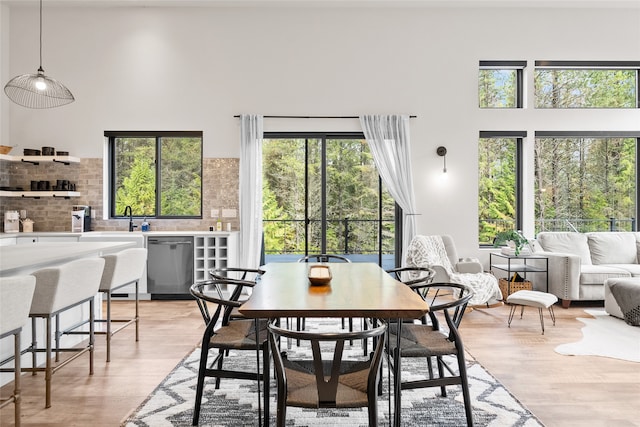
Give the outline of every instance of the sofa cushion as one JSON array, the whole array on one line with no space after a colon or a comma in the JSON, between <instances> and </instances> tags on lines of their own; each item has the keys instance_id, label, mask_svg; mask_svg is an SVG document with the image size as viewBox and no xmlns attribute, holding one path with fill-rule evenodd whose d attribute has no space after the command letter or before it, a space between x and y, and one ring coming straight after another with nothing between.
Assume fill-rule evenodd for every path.
<instances>
[{"instance_id":1,"label":"sofa cushion","mask_svg":"<svg viewBox=\"0 0 640 427\"><path fill-rule=\"evenodd\" d=\"M607 264L605 265L601 265L604 266L614 268L622 270L629 272L632 277L640 277L640 264Z\"/></svg>"},{"instance_id":2,"label":"sofa cushion","mask_svg":"<svg viewBox=\"0 0 640 427\"><path fill-rule=\"evenodd\" d=\"M622 268L603 265L582 265L580 275L580 285L589 284L594 284L603 285L604 281L611 278L616 278L631 277L631 273Z\"/></svg>"},{"instance_id":3,"label":"sofa cushion","mask_svg":"<svg viewBox=\"0 0 640 427\"><path fill-rule=\"evenodd\" d=\"M591 254L591 258L592 264L637 264L637 253L636 238L634 233L614 232L592 232L586 233L588 240L588 244Z\"/></svg>"},{"instance_id":4,"label":"sofa cushion","mask_svg":"<svg viewBox=\"0 0 640 427\"><path fill-rule=\"evenodd\" d=\"M592 263L587 237L584 233L566 232L540 232L537 237L537 241L544 250L544 251L551 252L566 253L578 255L581 259L581 265L591 265Z\"/></svg>"}]
</instances>

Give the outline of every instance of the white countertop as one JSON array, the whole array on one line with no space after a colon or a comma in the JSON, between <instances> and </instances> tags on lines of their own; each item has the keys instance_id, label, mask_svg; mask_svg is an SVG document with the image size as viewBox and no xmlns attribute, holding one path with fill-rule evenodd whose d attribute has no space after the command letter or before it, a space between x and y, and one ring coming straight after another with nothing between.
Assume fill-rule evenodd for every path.
<instances>
[{"instance_id":1,"label":"white countertop","mask_svg":"<svg viewBox=\"0 0 640 427\"><path fill-rule=\"evenodd\" d=\"M25 245L20 245L0 246L0 276L8 276L18 274L25 274L50 265L63 263L69 261L82 257L99 255L105 253L117 252L123 249L134 246L134 242L115 242L72 242L50 243L36 243Z\"/></svg>"},{"instance_id":2,"label":"white countertop","mask_svg":"<svg viewBox=\"0 0 640 427\"><path fill-rule=\"evenodd\" d=\"M16 233L0 233L0 238L31 237L63 237L74 236L78 237L85 236L91 237L96 236L116 236L120 235L125 236L206 236L226 236L234 233L238 233L238 231L212 231L152 231L146 232L136 231L132 232L124 231L92 231L88 232L34 232L26 233L22 232Z\"/></svg>"}]
</instances>

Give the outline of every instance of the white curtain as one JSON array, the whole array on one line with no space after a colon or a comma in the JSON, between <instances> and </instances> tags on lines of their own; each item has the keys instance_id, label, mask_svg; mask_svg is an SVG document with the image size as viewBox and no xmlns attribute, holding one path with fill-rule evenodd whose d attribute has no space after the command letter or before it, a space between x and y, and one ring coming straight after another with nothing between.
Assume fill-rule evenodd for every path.
<instances>
[{"instance_id":1,"label":"white curtain","mask_svg":"<svg viewBox=\"0 0 640 427\"><path fill-rule=\"evenodd\" d=\"M240 135L241 140L240 175L240 266L246 268L256 268L260 266L263 227L262 226L262 155L263 119L262 115L240 115L241 126Z\"/></svg>"},{"instance_id":2,"label":"white curtain","mask_svg":"<svg viewBox=\"0 0 640 427\"><path fill-rule=\"evenodd\" d=\"M402 246L403 256L406 255L408 246L416 233L416 223L415 219L416 209L412 178L409 121L409 115L361 115L360 120L364 134L374 158L375 164L384 184L396 202L403 210L402 225L403 223Z\"/></svg>"}]
</instances>

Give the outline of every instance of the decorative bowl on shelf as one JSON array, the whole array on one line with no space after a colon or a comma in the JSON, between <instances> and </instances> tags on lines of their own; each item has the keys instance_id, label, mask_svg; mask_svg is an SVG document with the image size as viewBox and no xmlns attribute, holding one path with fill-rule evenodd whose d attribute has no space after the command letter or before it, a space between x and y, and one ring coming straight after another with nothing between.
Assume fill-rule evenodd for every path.
<instances>
[{"instance_id":1,"label":"decorative bowl on shelf","mask_svg":"<svg viewBox=\"0 0 640 427\"><path fill-rule=\"evenodd\" d=\"M11 151L13 147L11 146L0 145L0 154L7 154Z\"/></svg>"},{"instance_id":2,"label":"decorative bowl on shelf","mask_svg":"<svg viewBox=\"0 0 640 427\"><path fill-rule=\"evenodd\" d=\"M329 284L332 278L331 272L329 266L323 265L314 265L309 268L308 276L309 280L312 285L325 285Z\"/></svg>"}]
</instances>

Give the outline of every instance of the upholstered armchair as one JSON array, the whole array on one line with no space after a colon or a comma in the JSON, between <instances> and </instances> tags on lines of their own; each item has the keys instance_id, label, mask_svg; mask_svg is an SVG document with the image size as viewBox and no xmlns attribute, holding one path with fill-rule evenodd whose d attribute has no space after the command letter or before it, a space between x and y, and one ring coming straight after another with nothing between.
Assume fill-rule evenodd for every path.
<instances>
[{"instance_id":1,"label":"upholstered armchair","mask_svg":"<svg viewBox=\"0 0 640 427\"><path fill-rule=\"evenodd\" d=\"M436 272L432 282L441 283L457 283L469 286L473 289L474 295L469 305L492 305L503 299L498 285L498 281L492 274L484 272L482 264L475 258L459 258L453 239L448 235L435 235L431 236L417 235L409 245L405 259L406 267L425 267L430 268Z\"/></svg>"}]
</instances>

